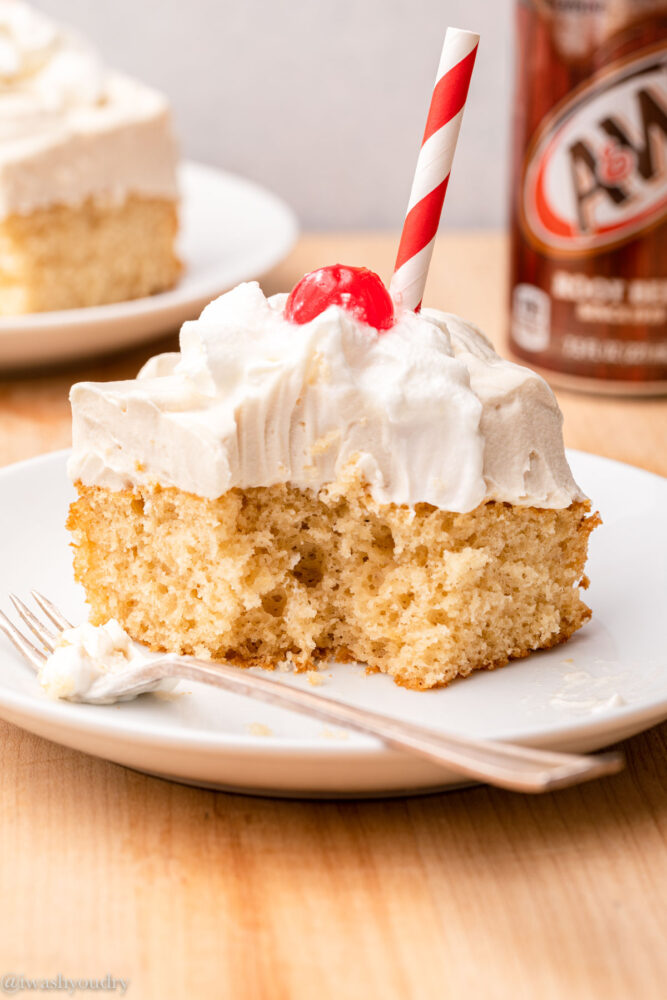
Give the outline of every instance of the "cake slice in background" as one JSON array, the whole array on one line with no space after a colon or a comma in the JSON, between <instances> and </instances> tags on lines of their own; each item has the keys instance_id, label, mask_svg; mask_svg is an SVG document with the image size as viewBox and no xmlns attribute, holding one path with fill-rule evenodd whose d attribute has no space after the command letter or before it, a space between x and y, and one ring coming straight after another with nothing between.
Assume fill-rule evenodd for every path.
<instances>
[{"instance_id":1,"label":"cake slice in background","mask_svg":"<svg viewBox=\"0 0 667 1000\"><path fill-rule=\"evenodd\" d=\"M147 296L174 286L182 269L174 248L177 231L177 152L166 98L143 84L103 68L95 52L77 36L18 0L0 0L0 316L90 306Z\"/></svg>"},{"instance_id":2,"label":"cake slice in background","mask_svg":"<svg viewBox=\"0 0 667 1000\"><path fill-rule=\"evenodd\" d=\"M379 278L366 270L335 266L307 276L291 294L265 298L256 282L242 285L211 303L198 320L182 326L179 354L153 358L134 381L77 384L72 388L73 448L69 471L80 495L70 510L76 579L84 585L94 625L115 617L132 636L150 647L272 667L287 661L302 670L329 658L353 658L411 688L426 689L562 642L588 620L590 611L581 598L588 538L598 519L572 477L564 452L559 406L545 381L532 371L501 359L480 332L455 316L433 310L396 310Z\"/></svg>"}]
</instances>

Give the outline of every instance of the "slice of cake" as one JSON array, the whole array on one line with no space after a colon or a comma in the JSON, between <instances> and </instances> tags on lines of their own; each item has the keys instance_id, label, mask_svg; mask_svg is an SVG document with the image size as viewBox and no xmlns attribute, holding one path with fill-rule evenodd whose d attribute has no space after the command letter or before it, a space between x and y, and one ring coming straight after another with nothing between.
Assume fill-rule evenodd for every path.
<instances>
[{"instance_id":1,"label":"slice of cake","mask_svg":"<svg viewBox=\"0 0 667 1000\"><path fill-rule=\"evenodd\" d=\"M73 450L68 470L79 492L67 523L73 535L75 576L85 588L94 624L116 618L132 636L157 650L179 651L249 665L273 666L286 660L301 670L329 658L353 658L411 688L428 688L564 641L591 616L581 599L588 538L598 519L572 477L564 452L559 408L548 385L532 371L501 359L480 332L457 317L433 310L396 312L380 279L369 271L336 267L308 275L292 293L266 299L256 283L244 284L216 300L181 330L180 353L153 358L133 381L76 384L72 390Z\"/></svg>"},{"instance_id":2,"label":"slice of cake","mask_svg":"<svg viewBox=\"0 0 667 1000\"><path fill-rule=\"evenodd\" d=\"M174 286L181 269L175 250L177 227L176 151L167 99L152 89L102 67L95 53L78 37L63 30L19 0L0 0L0 316L89 306L146 296Z\"/></svg>"}]
</instances>

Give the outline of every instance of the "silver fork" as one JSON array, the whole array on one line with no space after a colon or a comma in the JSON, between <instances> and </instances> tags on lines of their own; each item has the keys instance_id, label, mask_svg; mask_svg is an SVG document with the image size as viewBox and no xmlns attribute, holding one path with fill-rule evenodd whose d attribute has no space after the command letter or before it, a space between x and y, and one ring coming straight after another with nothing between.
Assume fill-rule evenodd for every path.
<instances>
[{"instance_id":1,"label":"silver fork","mask_svg":"<svg viewBox=\"0 0 667 1000\"><path fill-rule=\"evenodd\" d=\"M425 758L466 778L521 792L539 792L556 789L618 772L623 766L622 754L606 753L594 756L553 752L499 742L440 733L427 728L345 703L222 663L214 663L189 657L168 654L147 659L143 664L106 675L104 687L94 700L100 702L138 694L164 679L184 679L205 683L377 737L389 746ZM0 628L37 672L43 665L62 631L72 627L60 610L41 594L31 591L33 598L48 620L47 625L13 594L11 599L20 616L39 642L38 647L0 610Z\"/></svg>"}]
</instances>

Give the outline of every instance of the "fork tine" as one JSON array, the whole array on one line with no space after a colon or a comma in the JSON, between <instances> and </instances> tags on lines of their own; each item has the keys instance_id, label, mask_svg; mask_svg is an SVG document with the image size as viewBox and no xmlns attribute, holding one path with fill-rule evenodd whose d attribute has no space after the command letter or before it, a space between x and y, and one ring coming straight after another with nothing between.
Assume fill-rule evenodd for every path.
<instances>
[{"instance_id":1,"label":"fork tine","mask_svg":"<svg viewBox=\"0 0 667 1000\"><path fill-rule=\"evenodd\" d=\"M53 632L42 623L16 595L10 594L10 599L21 617L26 624L41 642L48 652L54 652L54 640L58 637Z\"/></svg>"},{"instance_id":2,"label":"fork tine","mask_svg":"<svg viewBox=\"0 0 667 1000\"><path fill-rule=\"evenodd\" d=\"M34 669L38 671L46 660L45 654L34 646L13 624L7 616L0 609L0 628L9 639L28 661Z\"/></svg>"},{"instance_id":3,"label":"fork tine","mask_svg":"<svg viewBox=\"0 0 667 1000\"><path fill-rule=\"evenodd\" d=\"M38 605L55 625L57 626L60 631L72 628L72 625L54 604L36 590L32 590L31 594Z\"/></svg>"}]
</instances>

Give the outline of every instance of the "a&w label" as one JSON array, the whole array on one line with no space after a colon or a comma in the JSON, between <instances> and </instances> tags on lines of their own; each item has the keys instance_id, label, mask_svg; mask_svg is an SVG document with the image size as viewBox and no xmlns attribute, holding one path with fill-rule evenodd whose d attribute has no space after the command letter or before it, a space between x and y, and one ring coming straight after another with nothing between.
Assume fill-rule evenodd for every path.
<instances>
[{"instance_id":1,"label":"a&w label","mask_svg":"<svg viewBox=\"0 0 667 1000\"><path fill-rule=\"evenodd\" d=\"M521 226L529 242L555 256L587 256L618 246L660 223L667 211L667 55L664 48L642 51L628 60L615 63L570 94L545 120L527 151L522 185Z\"/></svg>"}]
</instances>

